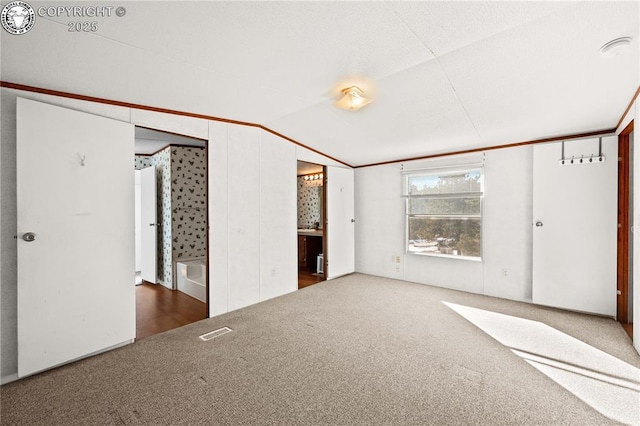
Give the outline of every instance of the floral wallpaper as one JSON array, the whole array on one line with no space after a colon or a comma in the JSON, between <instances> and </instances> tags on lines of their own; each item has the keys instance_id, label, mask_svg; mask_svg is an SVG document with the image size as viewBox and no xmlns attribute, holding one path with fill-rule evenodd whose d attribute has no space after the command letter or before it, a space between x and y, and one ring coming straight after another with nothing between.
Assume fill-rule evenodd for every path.
<instances>
[{"instance_id":1,"label":"floral wallpaper","mask_svg":"<svg viewBox=\"0 0 640 426\"><path fill-rule=\"evenodd\" d=\"M135 168L140 169L154 165L156 166L158 203L158 260L157 273L159 282L169 288L173 288L173 264L177 259L184 258L205 257L206 251L206 161L204 148L174 146L168 147L152 156L135 156Z\"/></svg>"},{"instance_id":2,"label":"floral wallpaper","mask_svg":"<svg viewBox=\"0 0 640 426\"><path fill-rule=\"evenodd\" d=\"M144 168L146 168L152 165L154 165L154 162L153 157L149 156L137 155L135 157L135 170L140 170Z\"/></svg>"},{"instance_id":3,"label":"floral wallpaper","mask_svg":"<svg viewBox=\"0 0 640 426\"><path fill-rule=\"evenodd\" d=\"M321 180L306 181L302 176L298 176L297 180L298 194L298 228L310 228L314 227L315 223L318 222L322 228L322 192L323 181Z\"/></svg>"},{"instance_id":4,"label":"floral wallpaper","mask_svg":"<svg viewBox=\"0 0 640 426\"><path fill-rule=\"evenodd\" d=\"M204 148L186 147L173 147L171 151L171 194L172 216L172 254L173 260L201 257L206 257L206 157Z\"/></svg>"},{"instance_id":5,"label":"floral wallpaper","mask_svg":"<svg viewBox=\"0 0 640 426\"><path fill-rule=\"evenodd\" d=\"M157 267L158 280L167 287L173 288L172 268L171 215L171 148L167 147L153 156L155 162L157 177L158 217L158 269Z\"/></svg>"}]
</instances>

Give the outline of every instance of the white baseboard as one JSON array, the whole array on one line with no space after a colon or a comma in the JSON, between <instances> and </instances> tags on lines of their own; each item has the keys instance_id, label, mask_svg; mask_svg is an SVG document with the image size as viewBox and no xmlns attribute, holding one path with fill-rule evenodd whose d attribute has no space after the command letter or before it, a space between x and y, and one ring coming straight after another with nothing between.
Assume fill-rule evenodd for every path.
<instances>
[{"instance_id":1,"label":"white baseboard","mask_svg":"<svg viewBox=\"0 0 640 426\"><path fill-rule=\"evenodd\" d=\"M18 376L17 373L9 375L0 377L0 385L4 385L11 382L18 380Z\"/></svg>"}]
</instances>

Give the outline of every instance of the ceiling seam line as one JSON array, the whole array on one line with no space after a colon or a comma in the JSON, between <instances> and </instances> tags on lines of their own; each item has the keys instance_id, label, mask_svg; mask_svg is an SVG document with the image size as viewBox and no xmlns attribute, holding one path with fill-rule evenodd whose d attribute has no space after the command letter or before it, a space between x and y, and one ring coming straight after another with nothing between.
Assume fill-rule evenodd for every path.
<instances>
[{"instance_id":1,"label":"ceiling seam line","mask_svg":"<svg viewBox=\"0 0 640 426\"><path fill-rule=\"evenodd\" d=\"M175 64L183 66L186 65L191 68L198 69L207 73L216 72L214 70L186 60L180 60L174 57L142 47L105 36L96 32L88 32L84 34L92 35L106 41L114 43L157 57L171 61ZM265 89L282 92L283 88L274 87L263 85L257 86ZM245 83L251 79L241 79L243 78L225 76L225 78L230 78L234 79L241 84L247 84ZM65 26L65 23L61 23L51 19L43 18L44 20L61 26Z\"/></svg>"},{"instance_id":2,"label":"ceiling seam line","mask_svg":"<svg viewBox=\"0 0 640 426\"><path fill-rule=\"evenodd\" d=\"M442 74L445 78L452 92L458 103L464 112L470 125L471 125L479 139L483 139L480 133L472 119L467 109L458 94L452 82L447 74L444 70L440 61L438 57L436 57L435 60L439 67Z\"/></svg>"},{"instance_id":3,"label":"ceiling seam line","mask_svg":"<svg viewBox=\"0 0 640 426\"><path fill-rule=\"evenodd\" d=\"M462 109L469 123L480 140L483 139L481 135L470 116L470 115L460 98L452 82L449 77L445 72L438 56L421 38L402 17L400 17L396 11L385 1L384 4L397 18L424 48L432 55L440 70L440 71L445 78L455 98Z\"/></svg>"}]
</instances>

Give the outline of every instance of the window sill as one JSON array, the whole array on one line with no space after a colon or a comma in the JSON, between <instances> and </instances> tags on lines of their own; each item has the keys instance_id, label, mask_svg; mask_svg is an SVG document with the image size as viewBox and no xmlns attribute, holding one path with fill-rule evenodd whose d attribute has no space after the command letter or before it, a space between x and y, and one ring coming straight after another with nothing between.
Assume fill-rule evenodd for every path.
<instances>
[{"instance_id":1,"label":"window sill","mask_svg":"<svg viewBox=\"0 0 640 426\"><path fill-rule=\"evenodd\" d=\"M457 255L442 254L428 253L421 253L406 251L405 254L423 257L440 258L454 259L471 261L476 262L482 262L482 258L480 257L463 256Z\"/></svg>"}]
</instances>

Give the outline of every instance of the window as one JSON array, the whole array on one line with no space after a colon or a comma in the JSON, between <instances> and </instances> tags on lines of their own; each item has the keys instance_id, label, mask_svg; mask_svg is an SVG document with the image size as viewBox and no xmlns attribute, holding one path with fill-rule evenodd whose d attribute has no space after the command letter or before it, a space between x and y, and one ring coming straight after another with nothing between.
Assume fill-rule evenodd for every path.
<instances>
[{"instance_id":1,"label":"window","mask_svg":"<svg viewBox=\"0 0 640 426\"><path fill-rule=\"evenodd\" d=\"M406 252L414 254L461 256L461 257L481 259L481 241L483 178L482 168L476 168L441 171L418 171L406 172L403 176L403 194L406 199Z\"/></svg>"}]
</instances>

